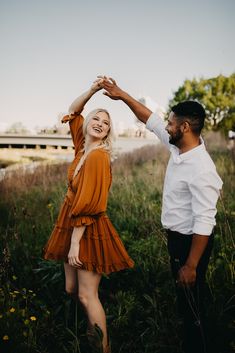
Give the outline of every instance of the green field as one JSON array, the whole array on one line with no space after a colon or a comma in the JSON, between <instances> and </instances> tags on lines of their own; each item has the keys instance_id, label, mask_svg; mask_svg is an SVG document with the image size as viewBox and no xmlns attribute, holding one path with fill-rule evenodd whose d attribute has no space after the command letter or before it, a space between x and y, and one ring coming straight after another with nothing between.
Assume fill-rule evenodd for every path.
<instances>
[{"instance_id":1,"label":"green field","mask_svg":"<svg viewBox=\"0 0 235 353\"><path fill-rule=\"evenodd\" d=\"M3 254L0 266L1 287L0 292L0 352L35 353L70 353L74 352L89 353L85 336L86 324L84 312L80 306L73 303L64 291L64 279L62 263L44 262L41 257L43 247L50 234L66 189L66 164L58 164L38 167L33 174L18 171L1 181L0 188L1 195L0 204L1 253ZM113 274L103 278L100 290L100 296L106 311L113 353L181 353L180 326L176 309L174 287L170 272L165 235L160 220L162 189L168 154L164 148L154 146L141 148L132 153L120 156L113 164L113 182L108 205L108 213L136 264L135 269ZM234 189L235 161L234 150L223 149L211 152L219 173L224 182L223 193L218 203L217 225L215 231L215 244L208 272L208 294L207 299L208 331L212 345L210 353L226 353L235 352L235 301L234 280L235 276L234 263L235 206Z\"/></svg>"}]
</instances>

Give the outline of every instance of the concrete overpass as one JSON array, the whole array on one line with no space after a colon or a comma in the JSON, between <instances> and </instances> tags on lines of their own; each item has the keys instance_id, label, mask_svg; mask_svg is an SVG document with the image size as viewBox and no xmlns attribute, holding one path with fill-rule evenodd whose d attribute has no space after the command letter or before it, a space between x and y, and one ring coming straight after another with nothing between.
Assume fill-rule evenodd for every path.
<instances>
[{"instance_id":1,"label":"concrete overpass","mask_svg":"<svg viewBox=\"0 0 235 353\"><path fill-rule=\"evenodd\" d=\"M73 148L73 144L72 140L71 135L48 134L36 135L38 134L32 135L8 134L0 134L0 148L26 148L45 149L49 147L57 149L68 149ZM159 143L159 140L154 136L152 139L148 138L131 137L133 138L118 137L115 141L113 145L114 149L118 152L129 152L146 145L155 145Z\"/></svg>"},{"instance_id":2,"label":"concrete overpass","mask_svg":"<svg viewBox=\"0 0 235 353\"><path fill-rule=\"evenodd\" d=\"M71 135L59 135L55 134L51 135L47 134L39 135L30 135L8 134L0 134L0 148L41 148L43 149L49 146L56 148L66 148L73 147L73 143L72 140Z\"/></svg>"}]
</instances>

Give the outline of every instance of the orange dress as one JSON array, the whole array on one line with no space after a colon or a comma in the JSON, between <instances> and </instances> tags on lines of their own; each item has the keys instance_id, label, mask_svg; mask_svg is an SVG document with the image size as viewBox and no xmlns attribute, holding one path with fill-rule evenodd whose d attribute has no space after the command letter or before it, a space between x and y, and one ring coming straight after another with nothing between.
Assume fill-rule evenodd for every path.
<instances>
[{"instance_id":1,"label":"orange dress","mask_svg":"<svg viewBox=\"0 0 235 353\"><path fill-rule=\"evenodd\" d=\"M70 247L71 237L73 231L73 227L77 227L85 225L86 227L80 242L79 258L83 264L82 269L99 273L106 273L115 272L127 268L133 267L134 263L127 253L121 240L117 232L106 214L108 194L112 179L110 164L110 157L108 152L102 148L91 151L88 155L77 175L74 178L74 171L83 153L81 151L83 146L84 140L82 129L83 123L83 116L74 114L70 117L70 128L75 148L75 157L68 170L68 189L53 231L44 249L44 258L48 259L69 261L67 258Z\"/></svg>"}]
</instances>

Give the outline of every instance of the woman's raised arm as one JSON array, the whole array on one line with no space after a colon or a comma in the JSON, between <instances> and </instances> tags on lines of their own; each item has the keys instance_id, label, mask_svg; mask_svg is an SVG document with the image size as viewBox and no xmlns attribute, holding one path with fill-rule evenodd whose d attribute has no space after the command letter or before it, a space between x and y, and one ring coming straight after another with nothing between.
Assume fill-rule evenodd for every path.
<instances>
[{"instance_id":1,"label":"woman's raised arm","mask_svg":"<svg viewBox=\"0 0 235 353\"><path fill-rule=\"evenodd\" d=\"M73 101L69 108L69 113L72 114L77 113L75 114L80 114L82 111L85 105L94 94L101 89L102 89L102 87L101 85L103 81L103 79L97 79L92 85L89 90L84 93L77 98Z\"/></svg>"}]
</instances>

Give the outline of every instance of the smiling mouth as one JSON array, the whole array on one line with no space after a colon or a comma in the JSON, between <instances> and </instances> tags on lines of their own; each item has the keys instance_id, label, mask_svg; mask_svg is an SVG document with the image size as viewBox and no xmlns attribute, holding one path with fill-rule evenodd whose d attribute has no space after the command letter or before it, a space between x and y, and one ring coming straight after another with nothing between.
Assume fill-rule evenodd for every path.
<instances>
[{"instance_id":1,"label":"smiling mouth","mask_svg":"<svg viewBox=\"0 0 235 353\"><path fill-rule=\"evenodd\" d=\"M99 133L102 133L102 129L100 128L95 127L92 129Z\"/></svg>"}]
</instances>

